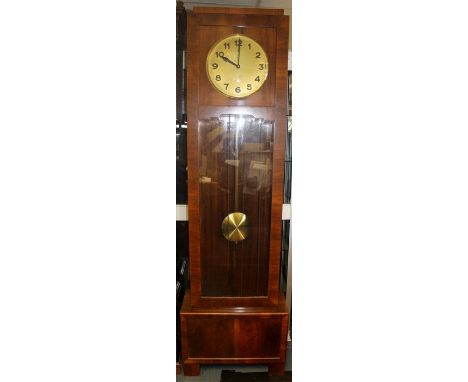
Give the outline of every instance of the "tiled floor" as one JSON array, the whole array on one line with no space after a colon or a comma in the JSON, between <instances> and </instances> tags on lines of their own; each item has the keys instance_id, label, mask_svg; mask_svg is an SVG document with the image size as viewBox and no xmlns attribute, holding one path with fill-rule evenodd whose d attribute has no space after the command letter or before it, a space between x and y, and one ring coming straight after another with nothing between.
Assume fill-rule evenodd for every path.
<instances>
[{"instance_id":1,"label":"tiled floor","mask_svg":"<svg viewBox=\"0 0 468 382\"><path fill-rule=\"evenodd\" d=\"M194 377L187 377L182 374L178 375L177 376L176 382L220 382L221 372L223 369L228 370L234 370L244 372L267 371L268 367L267 366L245 365L200 365L200 376ZM286 353L286 361L285 370L292 371L292 342L288 342Z\"/></svg>"}]
</instances>

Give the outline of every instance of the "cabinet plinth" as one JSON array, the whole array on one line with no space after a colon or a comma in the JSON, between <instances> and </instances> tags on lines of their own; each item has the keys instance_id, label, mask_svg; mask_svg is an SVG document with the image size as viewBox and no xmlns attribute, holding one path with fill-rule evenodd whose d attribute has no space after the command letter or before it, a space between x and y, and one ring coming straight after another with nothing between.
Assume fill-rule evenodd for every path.
<instances>
[{"instance_id":1,"label":"cabinet plinth","mask_svg":"<svg viewBox=\"0 0 468 382\"><path fill-rule=\"evenodd\" d=\"M282 374L284 370L288 322L288 313L283 296L278 306L270 309L249 307L245 308L192 308L190 291L187 291L181 311L181 326L183 342L183 365L185 375L199 375L199 364L263 364L268 365L274 374Z\"/></svg>"}]
</instances>

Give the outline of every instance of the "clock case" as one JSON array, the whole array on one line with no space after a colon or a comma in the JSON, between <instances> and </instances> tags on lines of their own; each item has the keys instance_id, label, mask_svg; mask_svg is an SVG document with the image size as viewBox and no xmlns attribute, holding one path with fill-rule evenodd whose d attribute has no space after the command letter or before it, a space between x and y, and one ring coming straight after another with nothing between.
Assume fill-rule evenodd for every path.
<instances>
[{"instance_id":1,"label":"clock case","mask_svg":"<svg viewBox=\"0 0 468 382\"><path fill-rule=\"evenodd\" d=\"M284 369L288 323L288 313L283 296L279 289L285 144L287 105L287 94L289 19L280 9L222 8L195 7L187 16L187 110L188 122L187 135L190 280L191 290L187 291L180 314L181 324L183 366L185 375L198 375L200 363L268 364L270 374L282 374ZM250 242L255 239L255 233L264 232L263 238L254 247L248 245L228 242L221 234L221 216L234 211L223 211L223 204L215 202L225 197L212 192L205 192L200 180L203 176L201 156L206 148L206 136L202 131L207 122L216 118L220 121L227 116L251 116L256 120L267 121L272 128L269 142L271 161L269 179L261 194L264 204L254 218L256 226L251 228ZM239 99L226 97L212 86L206 74L206 56L213 45L224 37L235 33L245 34L257 41L264 48L269 60L269 71L267 80L257 92L245 98ZM228 246L236 259L247 259L253 250L258 259L258 267L238 284L237 271L248 264L237 264L234 271L221 255L223 246ZM223 271L230 272L233 277L222 277ZM231 288L226 288L228 278ZM256 288L248 287L257 284Z\"/></svg>"}]
</instances>

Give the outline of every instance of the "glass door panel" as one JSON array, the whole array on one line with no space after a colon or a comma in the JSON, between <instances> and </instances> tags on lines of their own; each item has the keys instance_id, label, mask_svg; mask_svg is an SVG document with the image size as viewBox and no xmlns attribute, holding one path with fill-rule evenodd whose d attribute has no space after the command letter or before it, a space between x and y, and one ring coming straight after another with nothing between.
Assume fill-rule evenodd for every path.
<instances>
[{"instance_id":1,"label":"glass door panel","mask_svg":"<svg viewBox=\"0 0 468 382\"><path fill-rule=\"evenodd\" d=\"M266 296L268 291L269 234L271 208L273 141L274 123L251 115L231 114L224 114L219 116L199 121L199 166L200 222L201 279L202 297L231 297Z\"/></svg>"}]
</instances>

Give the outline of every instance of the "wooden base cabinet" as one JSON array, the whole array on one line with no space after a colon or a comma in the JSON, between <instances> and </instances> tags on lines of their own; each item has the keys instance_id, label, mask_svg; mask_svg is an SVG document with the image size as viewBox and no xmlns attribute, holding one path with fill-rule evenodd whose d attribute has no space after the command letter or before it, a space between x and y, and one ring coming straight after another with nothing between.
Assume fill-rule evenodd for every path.
<instances>
[{"instance_id":1,"label":"wooden base cabinet","mask_svg":"<svg viewBox=\"0 0 468 382\"><path fill-rule=\"evenodd\" d=\"M200 371L199 364L265 364L269 366L270 375L282 375L284 371L288 322L288 314L283 297L278 306L270 309L248 308L215 308L193 309L190 303L190 293L187 291L181 311L181 324L183 347L183 366L185 375L199 375Z\"/></svg>"}]
</instances>

